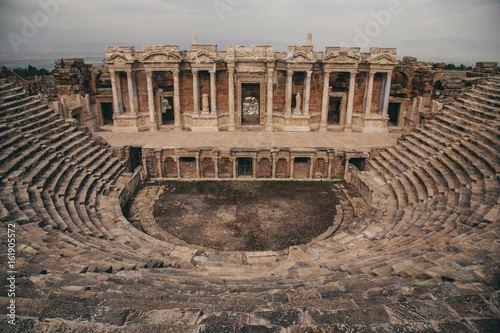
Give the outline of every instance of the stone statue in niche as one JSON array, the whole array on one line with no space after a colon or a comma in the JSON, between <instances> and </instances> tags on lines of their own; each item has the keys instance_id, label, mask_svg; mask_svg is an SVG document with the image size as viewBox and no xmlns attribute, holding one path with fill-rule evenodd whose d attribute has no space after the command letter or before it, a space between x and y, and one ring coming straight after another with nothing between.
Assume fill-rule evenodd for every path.
<instances>
[{"instance_id":1,"label":"stone statue in niche","mask_svg":"<svg viewBox=\"0 0 500 333\"><path fill-rule=\"evenodd\" d=\"M162 113L167 113L167 110L170 110L172 108L168 99L167 98L163 98L162 101L162 108L161 106Z\"/></svg>"},{"instance_id":2,"label":"stone statue in niche","mask_svg":"<svg viewBox=\"0 0 500 333\"><path fill-rule=\"evenodd\" d=\"M300 113L301 111L301 106L302 100L301 102L301 97L300 93L297 93L295 100L296 98L296 105L294 111L294 113Z\"/></svg>"},{"instance_id":3,"label":"stone statue in niche","mask_svg":"<svg viewBox=\"0 0 500 333\"><path fill-rule=\"evenodd\" d=\"M208 93L207 95L206 93L202 95L202 111L205 112L209 112L209 100Z\"/></svg>"}]
</instances>

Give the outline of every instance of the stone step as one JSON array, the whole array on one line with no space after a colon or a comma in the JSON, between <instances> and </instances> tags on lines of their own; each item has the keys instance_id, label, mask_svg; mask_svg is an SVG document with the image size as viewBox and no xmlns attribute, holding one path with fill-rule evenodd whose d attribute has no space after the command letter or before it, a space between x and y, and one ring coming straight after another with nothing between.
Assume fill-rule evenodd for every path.
<instances>
[{"instance_id":1,"label":"stone step","mask_svg":"<svg viewBox=\"0 0 500 333\"><path fill-rule=\"evenodd\" d=\"M430 177L426 174L424 170L420 168L417 168L413 170L414 175L422 184L425 190L426 196L432 198L439 193L439 191L436 185Z\"/></svg>"},{"instance_id":2,"label":"stone step","mask_svg":"<svg viewBox=\"0 0 500 333\"><path fill-rule=\"evenodd\" d=\"M476 156L480 158L483 162L489 166L492 171L496 174L500 174L500 154L497 150L493 149L486 145L482 142L471 138L468 142L463 142L463 146L474 152Z\"/></svg>"},{"instance_id":3,"label":"stone step","mask_svg":"<svg viewBox=\"0 0 500 333\"><path fill-rule=\"evenodd\" d=\"M493 99L500 99L500 90L494 88L490 86L482 84L480 84L475 86L474 91L479 92L483 92L491 96L496 97Z\"/></svg>"},{"instance_id":4,"label":"stone step","mask_svg":"<svg viewBox=\"0 0 500 333\"><path fill-rule=\"evenodd\" d=\"M478 85L477 84L471 92L469 93L473 95L474 98L476 98L480 99L485 98L500 101L500 95L498 92L489 89L484 86Z\"/></svg>"},{"instance_id":5,"label":"stone step","mask_svg":"<svg viewBox=\"0 0 500 333\"><path fill-rule=\"evenodd\" d=\"M31 116L33 116L45 110L49 109L47 105L37 103L33 103L33 107L27 107L31 105L29 104L25 105L27 108L22 111L18 111L18 112L3 116L2 119L5 123L11 124L15 122L16 120Z\"/></svg>"},{"instance_id":6,"label":"stone step","mask_svg":"<svg viewBox=\"0 0 500 333\"><path fill-rule=\"evenodd\" d=\"M5 103L1 103L0 108L0 116L2 116L6 114L8 114L16 109L16 108L21 107L25 104L35 99L35 97L31 96L26 96L28 97L19 98L15 100Z\"/></svg>"},{"instance_id":7,"label":"stone step","mask_svg":"<svg viewBox=\"0 0 500 333\"><path fill-rule=\"evenodd\" d=\"M449 159L447 155L446 154L442 154L436 158L447 170L448 174L455 179L454 183L457 184L455 188L462 187L470 187L470 181L463 171L453 160Z\"/></svg>"},{"instance_id":8,"label":"stone step","mask_svg":"<svg viewBox=\"0 0 500 333\"><path fill-rule=\"evenodd\" d=\"M0 111L0 122L5 122L3 117L7 117L14 114L14 115L21 112L32 109L35 109L42 104L40 102L38 99L34 99L30 97L24 101L24 102L10 108Z\"/></svg>"},{"instance_id":9,"label":"stone step","mask_svg":"<svg viewBox=\"0 0 500 333\"><path fill-rule=\"evenodd\" d=\"M494 105L490 105L485 102L481 101L472 100L467 98L462 98L458 97L457 101L464 103L467 107L468 108L475 111L476 112L480 113L481 112L489 117L493 119L496 119L498 114L498 109L499 108Z\"/></svg>"},{"instance_id":10,"label":"stone step","mask_svg":"<svg viewBox=\"0 0 500 333\"><path fill-rule=\"evenodd\" d=\"M419 139L421 142L437 151L440 151L450 145L452 144L446 136L441 136L434 134L435 128L431 127L427 125L427 128L419 128L416 133L413 133L413 136Z\"/></svg>"},{"instance_id":11,"label":"stone step","mask_svg":"<svg viewBox=\"0 0 500 333\"><path fill-rule=\"evenodd\" d=\"M472 92L467 92L463 94L472 100L479 102L479 103L498 108L500 108L500 101L494 98L487 98L490 96L479 95L481 96L476 95L476 93ZM496 97L497 95L493 96Z\"/></svg>"},{"instance_id":12,"label":"stone step","mask_svg":"<svg viewBox=\"0 0 500 333\"><path fill-rule=\"evenodd\" d=\"M441 163L441 161L432 159L434 160L429 160L429 166L433 168L435 170L435 174L439 174L440 178L444 179L444 183L447 190L455 190L459 188L460 186L457 179L451 174L450 173L447 167ZM439 184L442 184L441 180Z\"/></svg>"},{"instance_id":13,"label":"stone step","mask_svg":"<svg viewBox=\"0 0 500 333\"><path fill-rule=\"evenodd\" d=\"M481 176L473 166L466 160L461 156L457 154L454 150L449 150L444 152L448 159L454 162L457 168L461 170L465 174L467 178L469 183L476 182L481 178Z\"/></svg>"},{"instance_id":14,"label":"stone step","mask_svg":"<svg viewBox=\"0 0 500 333\"><path fill-rule=\"evenodd\" d=\"M24 91L22 87L17 87L13 84L9 84L11 85L4 85L5 89L1 89L0 87L0 98L4 98L9 96L18 94ZM4 101L5 103L5 98Z\"/></svg>"},{"instance_id":15,"label":"stone step","mask_svg":"<svg viewBox=\"0 0 500 333\"><path fill-rule=\"evenodd\" d=\"M486 119L482 117L477 116L463 108L463 106L456 106L452 104L453 105L445 105L444 108L448 109L451 115L457 116L463 119L466 119L477 124L482 127L483 126L490 126L491 122Z\"/></svg>"},{"instance_id":16,"label":"stone step","mask_svg":"<svg viewBox=\"0 0 500 333\"><path fill-rule=\"evenodd\" d=\"M494 173L489 166L484 163L482 159L477 156L474 152L470 150L471 146L463 145L462 144L453 148L453 151L466 160L481 174L482 178L494 177Z\"/></svg>"}]
</instances>

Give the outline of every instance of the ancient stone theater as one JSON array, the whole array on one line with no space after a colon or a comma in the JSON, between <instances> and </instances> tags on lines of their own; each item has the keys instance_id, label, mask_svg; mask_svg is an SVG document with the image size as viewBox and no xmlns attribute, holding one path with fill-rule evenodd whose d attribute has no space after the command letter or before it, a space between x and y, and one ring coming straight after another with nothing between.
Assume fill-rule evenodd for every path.
<instances>
[{"instance_id":1,"label":"ancient stone theater","mask_svg":"<svg viewBox=\"0 0 500 333\"><path fill-rule=\"evenodd\" d=\"M1 330L7 332L499 332L500 323L500 77L496 62L478 62L471 72L446 71L444 63L428 63L406 56L399 60L396 49L371 47L366 53L355 47L330 47L315 51L310 33L304 44L277 51L271 45L243 46L229 45L224 51L211 44L199 44L195 33L189 50L180 50L178 45L124 46L106 46L104 65L94 67L80 58L55 60L55 89L48 89L43 81L27 82L2 65L0 72L0 207L2 259Z\"/></svg>"}]
</instances>

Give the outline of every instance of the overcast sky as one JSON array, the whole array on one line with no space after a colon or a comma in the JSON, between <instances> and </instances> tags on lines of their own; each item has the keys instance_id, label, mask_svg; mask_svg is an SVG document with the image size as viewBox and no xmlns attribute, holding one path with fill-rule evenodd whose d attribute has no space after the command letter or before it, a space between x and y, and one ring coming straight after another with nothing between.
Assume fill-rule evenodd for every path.
<instances>
[{"instance_id":1,"label":"overcast sky","mask_svg":"<svg viewBox=\"0 0 500 333\"><path fill-rule=\"evenodd\" d=\"M427 48L437 56L444 50L438 50L440 45L451 48L449 53L457 52L455 43L461 43L465 40L475 41L480 49L490 41L491 50L481 50L499 60L498 52L500 41L500 0L300 0L186 0L180 1L150 0L0 0L0 14L1 52L14 52L12 39L20 51L28 51L30 46L43 44L100 42L112 45L121 44L141 45L146 44L181 44L181 48L187 48L191 41L191 34L197 31L199 43L217 43L220 50L226 50L227 44L272 43L279 49L287 45L305 45L307 33L313 33L313 43L316 50L324 50L325 46L349 45L362 47L366 50L371 46L393 46L408 51ZM26 34L29 24L39 25L38 33ZM429 44L416 44L408 45L409 41L430 41ZM454 41L453 45L439 44L436 40ZM50 4L44 11L42 3ZM475 47L461 45L467 50Z\"/></svg>"}]
</instances>

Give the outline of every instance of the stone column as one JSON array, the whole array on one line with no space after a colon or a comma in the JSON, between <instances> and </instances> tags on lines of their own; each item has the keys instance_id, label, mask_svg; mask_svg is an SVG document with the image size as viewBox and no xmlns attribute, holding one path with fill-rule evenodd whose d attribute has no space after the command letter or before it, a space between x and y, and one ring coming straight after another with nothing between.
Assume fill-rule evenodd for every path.
<instances>
[{"instance_id":1,"label":"stone column","mask_svg":"<svg viewBox=\"0 0 500 333\"><path fill-rule=\"evenodd\" d=\"M333 155L332 157L330 152L328 155L328 166L327 175L328 179L331 179L332 178L332 174L331 170L333 163Z\"/></svg>"},{"instance_id":2,"label":"stone column","mask_svg":"<svg viewBox=\"0 0 500 333\"><path fill-rule=\"evenodd\" d=\"M379 105L379 109L378 107L379 112L382 112L383 108L385 92L386 82L387 79L385 75L382 79L381 92L380 91Z\"/></svg>"},{"instance_id":3,"label":"stone column","mask_svg":"<svg viewBox=\"0 0 500 333\"><path fill-rule=\"evenodd\" d=\"M266 130L268 131L272 131L273 129L273 77L274 69L272 68L268 68L267 75L267 113Z\"/></svg>"},{"instance_id":4,"label":"stone column","mask_svg":"<svg viewBox=\"0 0 500 333\"><path fill-rule=\"evenodd\" d=\"M235 157L233 157L233 179L236 179L237 177L237 158Z\"/></svg>"},{"instance_id":5,"label":"stone column","mask_svg":"<svg viewBox=\"0 0 500 333\"><path fill-rule=\"evenodd\" d=\"M114 113L118 113L123 112L123 104L121 96L121 85L119 75L119 73L114 71L110 71L110 74L112 86L112 91L113 101Z\"/></svg>"},{"instance_id":6,"label":"stone column","mask_svg":"<svg viewBox=\"0 0 500 333\"><path fill-rule=\"evenodd\" d=\"M304 107L304 112L305 114L309 114L310 100L311 81L312 71L307 71L306 84L305 98Z\"/></svg>"},{"instance_id":7,"label":"stone column","mask_svg":"<svg viewBox=\"0 0 500 333\"><path fill-rule=\"evenodd\" d=\"M366 92L366 100L365 113L366 115L370 114L371 110L372 99L373 91L373 85L375 73L370 71L368 77L368 82Z\"/></svg>"},{"instance_id":8,"label":"stone column","mask_svg":"<svg viewBox=\"0 0 500 333\"><path fill-rule=\"evenodd\" d=\"M294 161L295 157L290 157L290 179L294 179Z\"/></svg>"},{"instance_id":9,"label":"stone column","mask_svg":"<svg viewBox=\"0 0 500 333\"><path fill-rule=\"evenodd\" d=\"M174 88L174 129L179 131L183 128L182 127L180 108L180 95L179 74L179 70L174 70L173 72Z\"/></svg>"},{"instance_id":10,"label":"stone column","mask_svg":"<svg viewBox=\"0 0 500 333\"><path fill-rule=\"evenodd\" d=\"M159 178L163 178L162 164L161 157L161 153L162 153L161 149L155 149L155 155L157 160L158 172Z\"/></svg>"},{"instance_id":11,"label":"stone column","mask_svg":"<svg viewBox=\"0 0 500 333\"><path fill-rule=\"evenodd\" d=\"M389 72L384 79L383 94L381 97L382 102L381 105L381 111L383 115L387 115L388 113L389 102L390 96L391 83L392 73Z\"/></svg>"},{"instance_id":12,"label":"stone column","mask_svg":"<svg viewBox=\"0 0 500 333\"><path fill-rule=\"evenodd\" d=\"M349 162L350 158L346 156L345 159L345 163L344 176L343 178L345 179L347 175Z\"/></svg>"},{"instance_id":13,"label":"stone column","mask_svg":"<svg viewBox=\"0 0 500 333\"><path fill-rule=\"evenodd\" d=\"M125 112L125 110L123 102L123 96L122 92L121 83L120 73L118 72L116 72L117 92L119 111L119 113Z\"/></svg>"},{"instance_id":14,"label":"stone column","mask_svg":"<svg viewBox=\"0 0 500 333\"><path fill-rule=\"evenodd\" d=\"M276 173L277 157L277 152L272 152L272 178L275 179L276 177Z\"/></svg>"},{"instance_id":15,"label":"stone column","mask_svg":"<svg viewBox=\"0 0 500 333\"><path fill-rule=\"evenodd\" d=\"M253 160L252 167L252 178L257 178L257 171L258 165L257 165L258 163L256 155L254 158L253 156L252 162Z\"/></svg>"},{"instance_id":16,"label":"stone column","mask_svg":"<svg viewBox=\"0 0 500 333\"><path fill-rule=\"evenodd\" d=\"M132 71L130 70L131 71L127 71L127 75L128 89L129 97L131 112L132 114L136 114L138 111L138 104L136 88L135 78Z\"/></svg>"},{"instance_id":17,"label":"stone column","mask_svg":"<svg viewBox=\"0 0 500 333\"><path fill-rule=\"evenodd\" d=\"M218 179L219 179L219 153L217 152L213 154L214 160L215 174L215 178Z\"/></svg>"},{"instance_id":18,"label":"stone column","mask_svg":"<svg viewBox=\"0 0 500 333\"><path fill-rule=\"evenodd\" d=\"M329 93L329 87L330 71L325 71L324 74L323 94L322 105L321 116L320 131L327 131L327 119L328 115Z\"/></svg>"},{"instance_id":19,"label":"stone column","mask_svg":"<svg viewBox=\"0 0 500 333\"><path fill-rule=\"evenodd\" d=\"M356 79L356 72L350 72L349 90L348 95L348 103L347 108L346 121L344 130L348 132L352 131L352 118L354 102L355 81Z\"/></svg>"},{"instance_id":20,"label":"stone column","mask_svg":"<svg viewBox=\"0 0 500 333\"><path fill-rule=\"evenodd\" d=\"M143 171L146 178L149 178L149 172L147 162L145 158L143 156L142 161Z\"/></svg>"},{"instance_id":21,"label":"stone column","mask_svg":"<svg viewBox=\"0 0 500 333\"><path fill-rule=\"evenodd\" d=\"M310 158L310 166L309 175L309 179L312 179L313 177L314 159L312 158Z\"/></svg>"},{"instance_id":22,"label":"stone column","mask_svg":"<svg viewBox=\"0 0 500 333\"><path fill-rule=\"evenodd\" d=\"M234 131L236 130L235 119L235 105L234 78L234 64L233 67L229 67L228 70L229 77L228 81L229 89L229 120L228 131Z\"/></svg>"},{"instance_id":23,"label":"stone column","mask_svg":"<svg viewBox=\"0 0 500 333\"><path fill-rule=\"evenodd\" d=\"M210 89L211 94L210 96L211 108L211 112L216 113L217 111L217 105L216 100L217 92L216 85L216 69L209 71L210 75L210 85L211 91Z\"/></svg>"},{"instance_id":24,"label":"stone column","mask_svg":"<svg viewBox=\"0 0 500 333\"><path fill-rule=\"evenodd\" d=\"M159 178L163 178L163 170L161 160L161 149L155 149L156 157L158 161L158 176Z\"/></svg>"},{"instance_id":25,"label":"stone column","mask_svg":"<svg viewBox=\"0 0 500 333\"><path fill-rule=\"evenodd\" d=\"M198 74L198 70L192 70L193 78L193 109L194 113L198 113L200 112L199 99L199 91Z\"/></svg>"},{"instance_id":26,"label":"stone column","mask_svg":"<svg viewBox=\"0 0 500 333\"><path fill-rule=\"evenodd\" d=\"M292 97L292 93L293 77L293 73L295 73L291 70L288 70L287 73L286 93L286 113L289 117L291 113Z\"/></svg>"},{"instance_id":27,"label":"stone column","mask_svg":"<svg viewBox=\"0 0 500 333\"><path fill-rule=\"evenodd\" d=\"M153 132L157 130L157 124L155 116L155 106L154 99L153 84L152 82L153 72L148 70L146 72L147 83L148 103L149 108L150 126L150 131Z\"/></svg>"},{"instance_id":28,"label":"stone column","mask_svg":"<svg viewBox=\"0 0 500 333\"><path fill-rule=\"evenodd\" d=\"M198 179L202 178L199 176L201 176L200 169L200 157L198 154L196 157L195 155L196 171L196 175L197 179Z\"/></svg>"},{"instance_id":29,"label":"stone column","mask_svg":"<svg viewBox=\"0 0 500 333\"><path fill-rule=\"evenodd\" d=\"M182 178L181 177L181 173L180 158L176 158L177 169L178 179Z\"/></svg>"}]
</instances>

